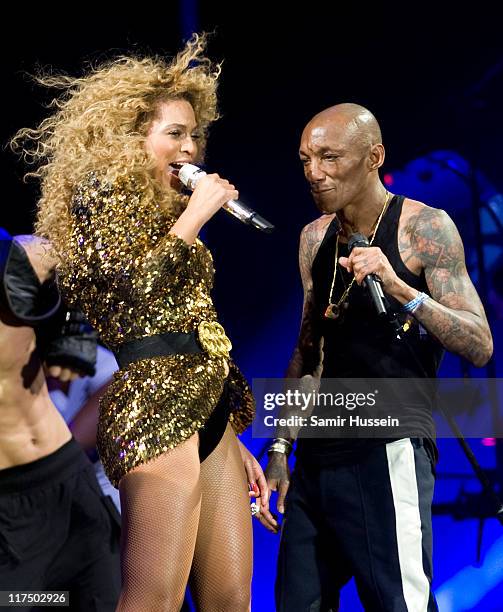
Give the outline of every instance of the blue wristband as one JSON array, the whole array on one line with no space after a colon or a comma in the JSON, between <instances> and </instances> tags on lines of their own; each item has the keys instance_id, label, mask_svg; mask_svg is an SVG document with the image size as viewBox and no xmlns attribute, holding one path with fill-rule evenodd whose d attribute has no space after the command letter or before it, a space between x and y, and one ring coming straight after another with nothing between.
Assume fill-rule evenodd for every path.
<instances>
[{"instance_id":1,"label":"blue wristband","mask_svg":"<svg viewBox=\"0 0 503 612\"><path fill-rule=\"evenodd\" d=\"M402 306L403 311L411 314L415 311L417 307L430 297L429 295L421 291L415 298Z\"/></svg>"}]
</instances>

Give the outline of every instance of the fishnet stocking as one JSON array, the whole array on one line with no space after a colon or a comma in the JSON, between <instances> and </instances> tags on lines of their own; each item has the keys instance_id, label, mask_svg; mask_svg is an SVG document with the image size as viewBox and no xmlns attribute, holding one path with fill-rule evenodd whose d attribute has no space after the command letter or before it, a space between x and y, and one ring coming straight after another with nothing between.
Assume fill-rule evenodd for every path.
<instances>
[{"instance_id":1,"label":"fishnet stocking","mask_svg":"<svg viewBox=\"0 0 503 612\"><path fill-rule=\"evenodd\" d=\"M191 593L198 610L202 612L245 612L250 610L250 593L252 570L252 527L247 490L247 479L235 435L228 424L225 434L217 447L201 465L200 481L202 497L201 510L190 580Z\"/></svg>"},{"instance_id":2,"label":"fishnet stocking","mask_svg":"<svg viewBox=\"0 0 503 612\"><path fill-rule=\"evenodd\" d=\"M181 607L193 557L201 504L200 469L197 444L199 436L195 435L187 441L155 459L132 470L121 480L120 487L123 524L121 546L121 559L123 588L116 612L177 612Z\"/></svg>"}]
</instances>

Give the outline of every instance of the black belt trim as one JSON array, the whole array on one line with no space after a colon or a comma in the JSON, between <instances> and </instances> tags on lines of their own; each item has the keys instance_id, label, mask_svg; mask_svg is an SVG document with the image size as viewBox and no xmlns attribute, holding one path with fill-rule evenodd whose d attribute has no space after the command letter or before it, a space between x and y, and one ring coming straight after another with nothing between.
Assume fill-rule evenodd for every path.
<instances>
[{"instance_id":1,"label":"black belt trim","mask_svg":"<svg viewBox=\"0 0 503 612\"><path fill-rule=\"evenodd\" d=\"M156 357L177 354L188 354L199 353L203 350L198 343L196 333L194 332L185 333L181 332L165 332L167 333L158 334L128 341L119 346L114 352L115 357L121 369L135 361Z\"/></svg>"}]
</instances>

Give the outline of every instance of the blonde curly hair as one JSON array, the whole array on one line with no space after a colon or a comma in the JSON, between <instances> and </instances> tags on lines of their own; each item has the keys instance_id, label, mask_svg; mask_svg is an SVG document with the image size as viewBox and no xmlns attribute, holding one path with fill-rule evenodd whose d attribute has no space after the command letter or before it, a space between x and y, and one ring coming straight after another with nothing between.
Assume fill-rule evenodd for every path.
<instances>
[{"instance_id":1,"label":"blonde curly hair","mask_svg":"<svg viewBox=\"0 0 503 612\"><path fill-rule=\"evenodd\" d=\"M41 181L41 195L38 205L36 232L51 241L57 255L64 257L64 246L71 228L70 202L76 185L91 171L99 173L106 181L114 181L122 177L133 177L147 202L158 199L168 213L178 214L184 199L174 190L163 188L153 175L154 161L144 148L146 133L162 102L178 99L185 99L192 105L202 137L200 150L204 152L207 130L210 124L218 118L216 91L220 68L203 55L206 47L206 36L194 34L185 47L170 63L158 57L119 57L92 69L88 75L78 78L56 74L36 76L36 81L45 86L62 90L62 94L51 102L51 106L58 109L35 129L23 128L11 140L12 149L21 154L27 164L38 166L35 170L27 173L26 177L34 177Z\"/></svg>"}]
</instances>

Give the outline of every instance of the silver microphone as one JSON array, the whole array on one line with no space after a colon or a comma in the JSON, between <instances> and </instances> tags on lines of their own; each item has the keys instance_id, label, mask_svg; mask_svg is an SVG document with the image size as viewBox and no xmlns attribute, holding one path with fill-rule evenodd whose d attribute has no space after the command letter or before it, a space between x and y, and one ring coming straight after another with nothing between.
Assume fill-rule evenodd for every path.
<instances>
[{"instance_id":1,"label":"silver microphone","mask_svg":"<svg viewBox=\"0 0 503 612\"><path fill-rule=\"evenodd\" d=\"M238 200L230 200L223 205L224 209L244 223L251 225L260 230L269 233L274 229L274 225L269 222L253 210ZM195 165L186 163L181 168L178 173L179 180L190 190L194 190L199 180L207 174L207 173Z\"/></svg>"}]
</instances>

